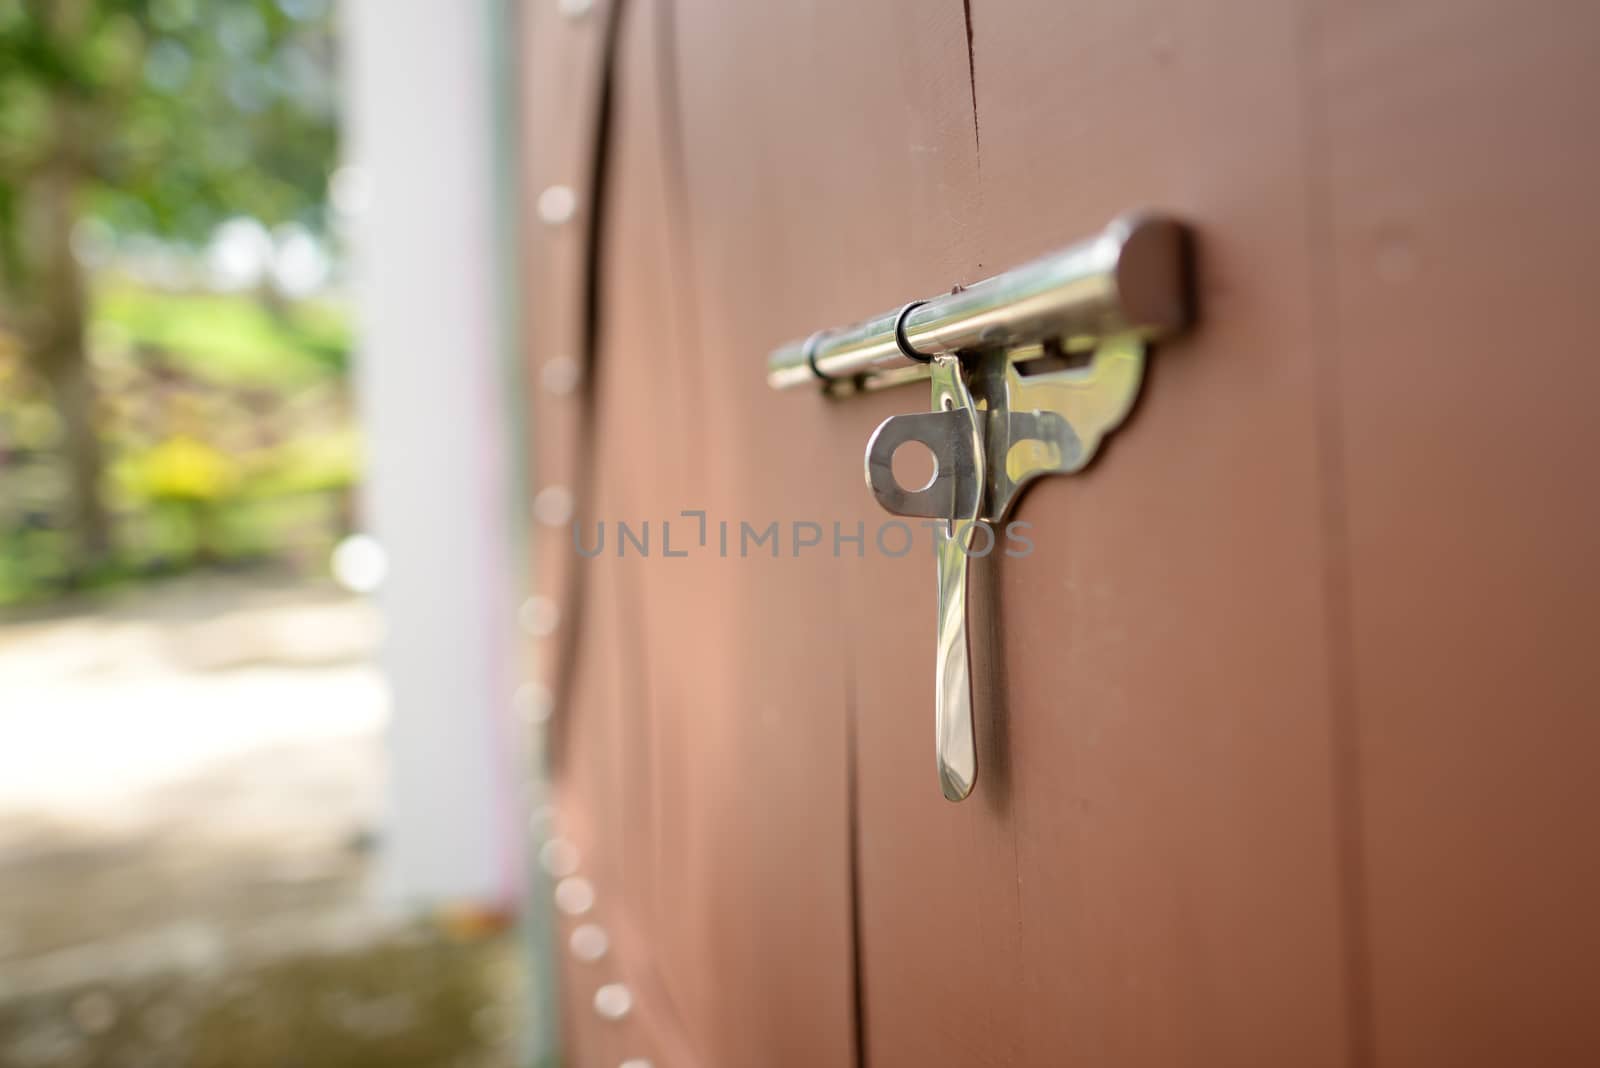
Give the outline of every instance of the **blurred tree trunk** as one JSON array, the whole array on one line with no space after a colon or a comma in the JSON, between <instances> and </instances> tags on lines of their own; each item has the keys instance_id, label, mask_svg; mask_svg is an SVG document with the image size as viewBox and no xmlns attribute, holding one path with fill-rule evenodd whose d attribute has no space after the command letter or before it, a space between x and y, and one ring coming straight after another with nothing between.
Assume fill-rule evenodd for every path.
<instances>
[{"instance_id":1,"label":"blurred tree trunk","mask_svg":"<svg viewBox=\"0 0 1600 1068\"><path fill-rule=\"evenodd\" d=\"M97 101L76 76L80 69L65 49L85 34L91 0L51 0L31 4L21 30L13 26L13 45L35 65L29 69L48 102L43 137L27 146L9 145L4 196L4 255L0 257L0 290L4 290L5 319L20 338L32 368L49 389L60 425L67 488L65 510L72 546L69 564L74 577L82 578L107 561L111 541L108 515L102 496L103 453L96 413L96 393L86 350L88 304L84 277L73 250L73 237L98 138L90 121Z\"/></svg>"},{"instance_id":2,"label":"blurred tree trunk","mask_svg":"<svg viewBox=\"0 0 1600 1068\"><path fill-rule=\"evenodd\" d=\"M86 352L87 299L85 281L71 246L83 177L69 154L54 158L34 179L28 198L38 265L35 334L31 345L35 366L49 386L62 429L62 448L68 476L68 511L74 543L73 571L81 576L104 563L110 551L109 517L102 496L103 455L96 415L96 392Z\"/></svg>"},{"instance_id":3,"label":"blurred tree trunk","mask_svg":"<svg viewBox=\"0 0 1600 1068\"><path fill-rule=\"evenodd\" d=\"M63 425L63 448L69 483L69 511L75 548L73 570L80 575L92 571L107 560L111 547L110 524L102 493L103 455L95 415L97 394L81 346L61 359L52 361L46 371L56 408Z\"/></svg>"}]
</instances>

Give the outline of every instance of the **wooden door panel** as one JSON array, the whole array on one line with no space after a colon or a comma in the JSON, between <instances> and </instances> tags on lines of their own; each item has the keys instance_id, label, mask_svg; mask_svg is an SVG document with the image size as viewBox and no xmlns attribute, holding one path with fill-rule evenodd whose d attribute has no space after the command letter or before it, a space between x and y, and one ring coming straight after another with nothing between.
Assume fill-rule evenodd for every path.
<instances>
[{"instance_id":1,"label":"wooden door panel","mask_svg":"<svg viewBox=\"0 0 1600 1068\"><path fill-rule=\"evenodd\" d=\"M612 834L634 844L623 952L649 963L640 998L667 1018L679 1049L658 1049L660 1063L842 1065L854 1057L848 801L843 664L807 653L810 643L833 628L836 581L821 561L739 555L740 523L764 526L820 510L834 488L813 478L816 459L779 443L817 438L816 415L798 409L772 420L757 407L766 397L758 368L748 379L732 370L767 342L734 332L761 323L762 292L749 265L741 292L705 267L719 252L700 236L701 205L688 200L678 84L695 67L675 50L674 10L640 3L626 10L618 46L599 285L599 386L611 418L597 480L611 485L605 512L612 538L605 553L584 567L617 576L618 614L630 636L622 650L598 652L595 669L639 680L616 759L633 754L625 776L636 803ZM651 556L616 558L618 521L652 528ZM722 522L732 523L732 557L718 554ZM688 558L668 557L663 524L670 521L675 552L696 548ZM698 542L699 523L684 510L704 510L707 542ZM764 269L778 277L786 264L773 258ZM762 261L745 245L745 264Z\"/></svg>"},{"instance_id":2,"label":"wooden door panel","mask_svg":"<svg viewBox=\"0 0 1600 1068\"><path fill-rule=\"evenodd\" d=\"M581 648L562 798L587 851L658 1064L1235 1065L1577 1063L1600 1044L1594 779L1596 659L1584 654L1600 508L1584 481L1600 432L1585 408L1600 375L1584 346L1600 315L1584 287L1597 245L1579 213L1600 174L1591 120L1600 16L1553 3L1522 13L1484 0L1411 6L1136 0L1113 5L937 0L769 5L684 0L628 5L618 41L597 276L599 327L586 519L613 525L605 556L585 562ZM1149 205L1194 224L1201 323L1155 354L1140 405L1088 472L1038 485L1019 506L1035 551L980 566L972 610L981 678L978 792L962 805L940 797L933 756L934 577L927 533L899 560L871 543L885 516L861 483L862 448L881 419L926 406L925 385L838 400L768 390L761 359L775 344L994 273L1083 237L1120 212ZM790 553L794 520L868 531L864 551ZM704 508L712 550L664 559L661 523L690 538ZM655 528L652 559L615 558L616 521ZM780 526L781 552L739 553L743 523ZM628 1047L612 1031L586 1048L602 1060ZM715 553L719 521L732 525L732 554Z\"/></svg>"},{"instance_id":3,"label":"wooden door panel","mask_svg":"<svg viewBox=\"0 0 1600 1068\"><path fill-rule=\"evenodd\" d=\"M1589 207L1600 180L1594 106L1600 97L1600 12L1591 5L1550 3L1510 6L1478 1L1375 7L1320 4L1316 32L1320 249L1325 261L1318 342L1334 371L1326 385L1338 451L1345 637L1352 758L1346 770L1359 821L1372 1050L1377 1064L1592 1064L1600 1052L1600 843L1594 824L1600 805L1600 660L1594 656L1594 606L1600 603L1600 497L1592 490L1600 433L1592 399L1600 388L1600 367L1591 356L1600 316L1592 291L1600 245Z\"/></svg>"},{"instance_id":4,"label":"wooden door panel","mask_svg":"<svg viewBox=\"0 0 1600 1068\"><path fill-rule=\"evenodd\" d=\"M686 420L688 384L680 372L686 353L675 313L678 257L669 223L672 206L660 103L656 17L648 5L623 6L612 58L606 152L598 195L593 435L589 445L596 462L578 537L597 556L580 560L573 544L566 547L592 589L587 602L612 622L611 631L583 649L583 672L607 687L610 703L577 707L578 713L614 724L597 759L610 766L604 826L596 829L617 854L605 882L597 884L597 916L612 939L606 962L585 970L608 982L625 982L636 1001L631 1020L593 1021L592 988L575 989L581 1033L594 1047L571 1049L575 1063L601 1065L643 1055L665 1064L684 1062L687 1043L680 964L664 936L679 925L697 923L697 915L663 916L678 867L662 856L668 821L683 807L660 805L662 734L672 719L653 671L662 633L647 611L658 600L652 559L619 554L620 522L641 537L649 520L652 552L660 552L659 498L682 484L693 443ZM597 799L586 797L574 800L586 808Z\"/></svg>"},{"instance_id":5,"label":"wooden door panel","mask_svg":"<svg viewBox=\"0 0 1600 1068\"><path fill-rule=\"evenodd\" d=\"M702 506L736 524L805 521L853 526L877 518L860 478L861 450L874 422L872 405L778 404L764 381L763 353L787 336L864 314L907 293L938 287L973 268L960 228L947 226L974 174L960 8L925 17L926 6L840 3L815 6L684 4L675 13L682 149L703 394L705 467L695 488ZM743 818L739 833L717 840L700 824L706 846L729 851L721 871L746 873L720 886L726 911L768 902L741 927L713 933L718 980L729 992L703 1026L741 1034L707 1064L849 1064L857 1055L852 1046L818 1049L808 1008L824 990L845 1023L855 1017L853 930L818 929L823 917L850 918L848 687L859 647L848 629L860 562L818 554L795 559L786 544L782 559L755 556L704 565L725 598L716 665L727 674L715 709L698 710L694 773L723 776ZM705 670L705 646L684 635L685 669ZM926 650L924 627L902 637L891 628L864 647L898 639Z\"/></svg>"},{"instance_id":6,"label":"wooden door panel","mask_svg":"<svg viewBox=\"0 0 1600 1068\"><path fill-rule=\"evenodd\" d=\"M972 1064L1316 1064L1342 1061L1345 1023L1321 538L1303 128L1294 13L1275 5L1051 5L973 5L982 272L993 272L1070 241L1126 208L1157 204L1197 223L1205 323L1192 339L1159 351L1140 409L1087 474L1036 487L1016 514L1033 525L1034 555L998 564L993 619L1009 707L981 715L979 793L959 807L941 800L930 770L931 648L909 645L883 670L861 670L864 969L871 1064L923 1064L954 1047ZM902 590L896 573L894 597L932 624L931 579Z\"/></svg>"}]
</instances>

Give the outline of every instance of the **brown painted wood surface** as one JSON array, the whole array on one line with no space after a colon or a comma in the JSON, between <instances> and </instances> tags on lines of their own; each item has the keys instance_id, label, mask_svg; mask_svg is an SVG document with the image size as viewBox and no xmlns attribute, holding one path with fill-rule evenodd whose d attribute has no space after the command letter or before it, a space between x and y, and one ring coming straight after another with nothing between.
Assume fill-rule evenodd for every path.
<instances>
[{"instance_id":1,"label":"brown painted wood surface","mask_svg":"<svg viewBox=\"0 0 1600 1068\"><path fill-rule=\"evenodd\" d=\"M1341 677L1350 831L1360 846L1347 876L1361 893L1360 940L1370 1050L1380 1064L1582 1064L1600 1062L1600 774L1600 659L1594 655L1600 588L1600 496L1595 492L1600 430L1591 399L1600 388L1600 366L1592 357L1600 316L1592 291L1600 250L1591 204L1599 185L1600 8L1583 4L1434 3L1397 11L1329 4L1316 23L1313 150L1321 180L1313 195L1322 307L1318 338L1329 424L1329 509L1342 597Z\"/></svg>"},{"instance_id":2,"label":"brown painted wood surface","mask_svg":"<svg viewBox=\"0 0 1600 1068\"><path fill-rule=\"evenodd\" d=\"M619 23L598 244L598 333L585 343L562 237L531 245L566 297L531 328L530 363L571 342L593 355L586 437L540 438L536 480L577 479L583 520L612 526L600 559L538 559L580 594L552 645L571 666L556 767L563 832L579 842L615 952L601 964L565 966L572 1064L650 1055L658 1065L1580 1065L1600 1060L1599 660L1589 652L1600 589L1594 344L1600 306L1587 294L1600 243L1586 210L1600 177L1593 113L1600 96L1600 8L1548 2L1089 4L825 0L781 5L633 1ZM860 482L863 443L882 418L927 404L923 386L838 401L766 389L763 356L774 344L1007 268L1143 205L1173 210L1196 227L1201 325L1155 354L1141 406L1088 472L1037 487L1021 506L1036 552L983 569L973 611L985 673L978 793L959 806L939 797L932 755L932 556L789 554L792 520L874 528L884 519ZM529 69L530 130L564 129L561 109L583 85L551 42L599 30L542 19L530 33L549 62ZM621 977L634 986L640 1009L623 1023L597 1022L587 1005L596 985ZM583 136L560 134L530 164L533 191L584 159ZM737 524L783 524L783 553L738 558ZM616 559L616 521L652 524L652 557ZM707 511L710 547L665 559L661 522L682 547L697 529L686 508ZM733 557L715 553L720 520L734 524Z\"/></svg>"}]
</instances>

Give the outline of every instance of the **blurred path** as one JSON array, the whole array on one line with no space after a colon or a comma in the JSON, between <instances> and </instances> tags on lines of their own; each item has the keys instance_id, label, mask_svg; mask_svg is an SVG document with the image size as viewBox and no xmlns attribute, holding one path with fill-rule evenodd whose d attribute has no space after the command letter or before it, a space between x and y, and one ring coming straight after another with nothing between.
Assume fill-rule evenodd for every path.
<instances>
[{"instance_id":1,"label":"blurred path","mask_svg":"<svg viewBox=\"0 0 1600 1068\"><path fill-rule=\"evenodd\" d=\"M0 625L0 1064L230 1064L497 1063L439 1058L504 1042L506 998L482 987L508 988L509 952L497 943L450 941L436 927L381 913L364 891L381 796L386 693L372 660L379 624L371 606L333 590L261 579L204 577L175 581L84 605L85 613ZM260 1056L230 1040L208 1054L208 1036L225 1022L231 1034L255 1033ZM406 967L420 953L428 967Z\"/></svg>"},{"instance_id":2,"label":"blurred path","mask_svg":"<svg viewBox=\"0 0 1600 1068\"><path fill-rule=\"evenodd\" d=\"M0 627L0 827L29 814L95 827L132 830L178 818L171 805L186 783L212 776L229 762L247 757L245 780L212 784L210 802L225 802L224 822L261 820L261 830L276 832L309 819L327 825L331 803L345 820L368 821L375 813L386 699L380 677L369 661L377 640L377 617L365 603L328 591L229 579L190 579L123 595L90 614ZM322 751L340 765L327 775L323 760L262 761L260 751L269 746ZM250 807L265 792L274 804Z\"/></svg>"}]
</instances>

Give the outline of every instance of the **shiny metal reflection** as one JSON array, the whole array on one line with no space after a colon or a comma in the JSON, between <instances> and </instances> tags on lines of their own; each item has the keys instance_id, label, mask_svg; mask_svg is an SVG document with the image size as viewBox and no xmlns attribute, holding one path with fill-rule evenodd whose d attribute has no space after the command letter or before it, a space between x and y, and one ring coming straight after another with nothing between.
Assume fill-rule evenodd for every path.
<instances>
[{"instance_id":1,"label":"shiny metal reflection","mask_svg":"<svg viewBox=\"0 0 1600 1068\"><path fill-rule=\"evenodd\" d=\"M998 275L927 299L904 315L905 340L915 352L931 356L1002 350L1047 340L1071 349L1117 334L1147 340L1182 330L1192 318L1187 272L1186 232L1179 222L1158 213L1138 212L1119 217L1091 238ZM840 382L891 374L900 382L927 375L928 366L912 364L901 351L894 334L901 307L866 320L822 333L809 353L805 339L789 342L770 354L767 380L774 390L818 384L818 376Z\"/></svg>"},{"instance_id":2,"label":"shiny metal reflection","mask_svg":"<svg viewBox=\"0 0 1600 1068\"><path fill-rule=\"evenodd\" d=\"M981 428L976 405L964 381L957 357L941 356L932 361L933 408L961 420L961 437L966 454L981 461L967 464L956 473L962 484L954 488L957 505L949 514L949 521L934 530L938 592L938 629L936 659L936 756L942 792L947 799L958 802L969 795L976 780L977 762L972 703L972 682L966 606L969 567L968 542L985 494Z\"/></svg>"},{"instance_id":3,"label":"shiny metal reflection","mask_svg":"<svg viewBox=\"0 0 1600 1068\"><path fill-rule=\"evenodd\" d=\"M768 384L781 389L822 378L834 394L908 380L926 372L933 380L932 411L890 417L870 435L865 456L865 480L878 502L890 513L946 520L935 530L938 600L935 688L937 757L942 793L960 801L974 789L976 760L966 602L970 554L992 552L995 534L1029 485L1045 475L1076 473L1091 461L1106 435L1125 420L1141 388L1148 341L1183 328L1191 320L1185 231L1176 221L1153 215L1129 215L1115 221L1092 239L982 282L844 329L816 332L807 343L786 345L771 356ZM912 441L926 446L935 458L935 475L924 487L903 487L893 474L895 450ZM925 354L932 357L925 366L912 360Z\"/></svg>"}]
</instances>

